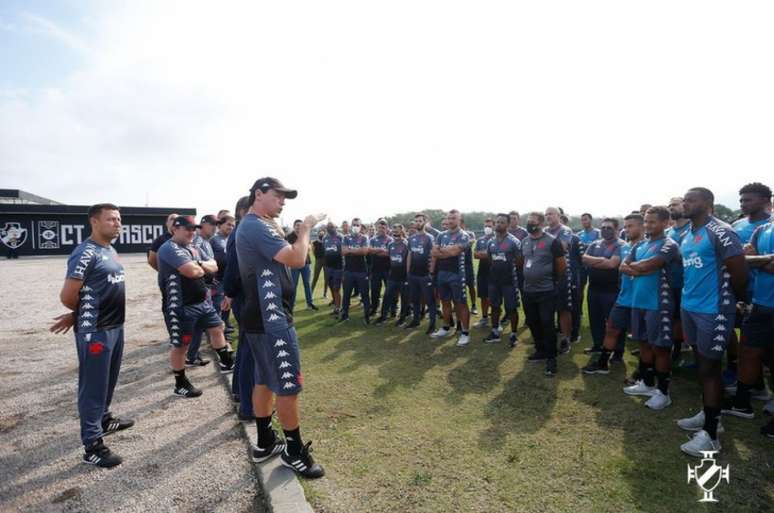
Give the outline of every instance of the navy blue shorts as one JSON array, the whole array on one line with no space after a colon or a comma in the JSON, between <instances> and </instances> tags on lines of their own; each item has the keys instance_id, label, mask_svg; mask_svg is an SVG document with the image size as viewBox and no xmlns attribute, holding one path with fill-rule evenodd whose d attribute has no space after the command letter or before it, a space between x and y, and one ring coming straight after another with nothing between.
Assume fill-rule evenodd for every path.
<instances>
[{"instance_id":1,"label":"navy blue shorts","mask_svg":"<svg viewBox=\"0 0 774 513\"><path fill-rule=\"evenodd\" d=\"M342 284L343 270L341 269L336 269L325 267L325 274L327 285L330 289L335 290L340 289Z\"/></svg>"},{"instance_id":2,"label":"navy blue shorts","mask_svg":"<svg viewBox=\"0 0 774 513\"><path fill-rule=\"evenodd\" d=\"M303 387L303 376L301 371L299 347L295 328L291 327L271 333L257 334L245 333L245 340L253 356L255 365L255 385L264 385L277 395L284 396L291 396L300 393Z\"/></svg>"},{"instance_id":3,"label":"navy blue shorts","mask_svg":"<svg viewBox=\"0 0 774 513\"><path fill-rule=\"evenodd\" d=\"M611 310L609 315L608 320L612 327L618 330L627 332L631 332L631 322L632 316L630 307L620 305L616 304Z\"/></svg>"},{"instance_id":4,"label":"navy blue shorts","mask_svg":"<svg viewBox=\"0 0 774 513\"><path fill-rule=\"evenodd\" d=\"M706 358L716 360L722 359L731 333L734 327L736 313L724 313L712 314L691 312L683 309L681 315L684 337L687 342L696 345L699 353Z\"/></svg>"},{"instance_id":5,"label":"navy blue shorts","mask_svg":"<svg viewBox=\"0 0 774 513\"><path fill-rule=\"evenodd\" d=\"M672 331L672 317L671 312L662 313L656 310L633 308L631 310L631 333L634 340L641 342L646 342L654 347L667 348L671 348L673 344Z\"/></svg>"},{"instance_id":6,"label":"navy blue shorts","mask_svg":"<svg viewBox=\"0 0 774 513\"><path fill-rule=\"evenodd\" d=\"M483 274L479 273L477 277L476 284L477 294L479 298L485 299L489 297L489 291L488 293L489 285L489 278L487 274Z\"/></svg>"},{"instance_id":7,"label":"navy blue shorts","mask_svg":"<svg viewBox=\"0 0 774 513\"><path fill-rule=\"evenodd\" d=\"M774 345L774 308L753 304L752 309L745 317L742 323L742 332L744 344L750 347L763 349Z\"/></svg>"},{"instance_id":8,"label":"navy blue shorts","mask_svg":"<svg viewBox=\"0 0 774 513\"><path fill-rule=\"evenodd\" d=\"M437 284L439 296L441 300L446 301L452 300L456 303L466 303L467 299L466 294L466 289L464 281L464 277L459 274L446 271L439 271L438 274L438 284Z\"/></svg>"},{"instance_id":9,"label":"navy blue shorts","mask_svg":"<svg viewBox=\"0 0 774 513\"><path fill-rule=\"evenodd\" d=\"M193 338L193 334L211 328L222 326L224 322L209 300L200 303L173 308L165 308L164 313L164 318L170 338L169 343L175 347L184 347L189 345Z\"/></svg>"},{"instance_id":10,"label":"navy blue shorts","mask_svg":"<svg viewBox=\"0 0 774 513\"><path fill-rule=\"evenodd\" d=\"M519 306L518 289L515 284L507 285L489 284L489 293L490 303L493 307L498 308L504 303L504 309L507 314L509 314L517 310Z\"/></svg>"}]
</instances>

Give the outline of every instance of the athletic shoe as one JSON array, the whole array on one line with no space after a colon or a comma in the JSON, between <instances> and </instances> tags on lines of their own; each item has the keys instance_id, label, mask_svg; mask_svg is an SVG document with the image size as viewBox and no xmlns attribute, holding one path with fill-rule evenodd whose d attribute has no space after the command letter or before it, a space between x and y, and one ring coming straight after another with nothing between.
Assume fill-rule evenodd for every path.
<instances>
[{"instance_id":1,"label":"athletic shoe","mask_svg":"<svg viewBox=\"0 0 774 513\"><path fill-rule=\"evenodd\" d=\"M225 362L221 360L218 361L218 365L220 373L225 374L233 372L234 367L234 363L232 358L228 357L230 361Z\"/></svg>"},{"instance_id":2,"label":"athletic shoe","mask_svg":"<svg viewBox=\"0 0 774 513\"><path fill-rule=\"evenodd\" d=\"M591 375L595 374L609 374L609 369L607 365L601 364L598 358L592 358L586 366L582 368L582 373Z\"/></svg>"},{"instance_id":3,"label":"athletic shoe","mask_svg":"<svg viewBox=\"0 0 774 513\"><path fill-rule=\"evenodd\" d=\"M600 347L592 346L584 349L584 354L600 353L602 352L602 348Z\"/></svg>"},{"instance_id":4,"label":"athletic shoe","mask_svg":"<svg viewBox=\"0 0 774 513\"><path fill-rule=\"evenodd\" d=\"M463 347L468 345L469 343L469 335L463 334L461 334L456 344L459 347Z\"/></svg>"},{"instance_id":5,"label":"athletic shoe","mask_svg":"<svg viewBox=\"0 0 774 513\"><path fill-rule=\"evenodd\" d=\"M623 392L628 395L635 396L652 396L657 389L655 386L651 387L646 385L643 380L639 380L633 385L623 388Z\"/></svg>"},{"instance_id":6,"label":"athletic shoe","mask_svg":"<svg viewBox=\"0 0 774 513\"><path fill-rule=\"evenodd\" d=\"M750 407L744 407L740 408L735 405L735 397L725 397L722 403L721 410L721 414L735 416L741 418L748 419L752 419L755 417L754 410Z\"/></svg>"},{"instance_id":7,"label":"athletic shoe","mask_svg":"<svg viewBox=\"0 0 774 513\"><path fill-rule=\"evenodd\" d=\"M547 355L544 353L537 351L528 356L527 361L530 362L535 363L539 362L544 361L547 359Z\"/></svg>"},{"instance_id":8,"label":"athletic shoe","mask_svg":"<svg viewBox=\"0 0 774 513\"><path fill-rule=\"evenodd\" d=\"M366 326L369 325L370 325L370 318L369 316L365 316L362 321Z\"/></svg>"},{"instance_id":9,"label":"athletic shoe","mask_svg":"<svg viewBox=\"0 0 774 513\"><path fill-rule=\"evenodd\" d=\"M560 342L560 345L558 353L561 355L566 354L570 352L570 345L569 340L565 339Z\"/></svg>"},{"instance_id":10,"label":"athletic shoe","mask_svg":"<svg viewBox=\"0 0 774 513\"><path fill-rule=\"evenodd\" d=\"M413 320L409 323L402 327L405 329L411 329L416 328L420 326L420 322L418 321Z\"/></svg>"},{"instance_id":11,"label":"athletic shoe","mask_svg":"<svg viewBox=\"0 0 774 513\"><path fill-rule=\"evenodd\" d=\"M338 324L339 323L342 323L348 321L349 321L349 316L345 316L343 315L337 319Z\"/></svg>"},{"instance_id":12,"label":"athletic shoe","mask_svg":"<svg viewBox=\"0 0 774 513\"><path fill-rule=\"evenodd\" d=\"M751 399L762 401L768 401L773 398L766 386L762 387L764 388L758 389L751 389Z\"/></svg>"},{"instance_id":13,"label":"athletic shoe","mask_svg":"<svg viewBox=\"0 0 774 513\"><path fill-rule=\"evenodd\" d=\"M198 397L202 395L202 391L193 386L188 380L181 386L176 386L174 389L174 394L181 397L188 398L193 398Z\"/></svg>"},{"instance_id":14,"label":"athletic shoe","mask_svg":"<svg viewBox=\"0 0 774 513\"><path fill-rule=\"evenodd\" d=\"M645 406L651 409L656 410L661 410L667 407L672 404L671 397L667 394L663 394L657 387L651 396L645 403Z\"/></svg>"},{"instance_id":15,"label":"athletic shoe","mask_svg":"<svg viewBox=\"0 0 774 513\"><path fill-rule=\"evenodd\" d=\"M609 363L623 363L623 354L621 353L613 353L609 361Z\"/></svg>"},{"instance_id":16,"label":"athletic shoe","mask_svg":"<svg viewBox=\"0 0 774 513\"><path fill-rule=\"evenodd\" d=\"M640 379L639 370L635 368L631 376L624 379L624 384L627 385L633 385L637 383Z\"/></svg>"},{"instance_id":17,"label":"athletic shoe","mask_svg":"<svg viewBox=\"0 0 774 513\"><path fill-rule=\"evenodd\" d=\"M504 328L502 324L501 324L494 329L497 331L498 335L501 335L503 332Z\"/></svg>"},{"instance_id":18,"label":"athletic shoe","mask_svg":"<svg viewBox=\"0 0 774 513\"><path fill-rule=\"evenodd\" d=\"M303 477L310 479L320 478L324 476L324 470L319 464L315 463L311 455L311 441L305 444L298 455L294 456L290 456L286 448L280 456L282 465L290 468Z\"/></svg>"},{"instance_id":19,"label":"athletic shoe","mask_svg":"<svg viewBox=\"0 0 774 513\"><path fill-rule=\"evenodd\" d=\"M122 458L119 456L112 453L103 443L102 439L99 439L88 447L85 448L85 453L83 456L83 463L93 465L104 468L110 468L122 464Z\"/></svg>"},{"instance_id":20,"label":"athletic shoe","mask_svg":"<svg viewBox=\"0 0 774 513\"><path fill-rule=\"evenodd\" d=\"M433 336L432 335L435 331L435 324L430 324L426 330L425 333L427 335Z\"/></svg>"},{"instance_id":21,"label":"athletic shoe","mask_svg":"<svg viewBox=\"0 0 774 513\"><path fill-rule=\"evenodd\" d=\"M722 449L719 440L712 440L709 435L705 430L702 429L695 433L690 441L685 443L680 446L680 449L685 453L698 458L703 458L706 451L714 451L718 452Z\"/></svg>"},{"instance_id":22,"label":"athletic shoe","mask_svg":"<svg viewBox=\"0 0 774 513\"><path fill-rule=\"evenodd\" d=\"M340 311L339 309L335 308L328 314L331 316L337 317L339 315ZM333 304L332 302L331 304Z\"/></svg>"},{"instance_id":23,"label":"athletic shoe","mask_svg":"<svg viewBox=\"0 0 774 513\"><path fill-rule=\"evenodd\" d=\"M580 335L578 335L570 340L572 344L576 344L578 343L582 340Z\"/></svg>"},{"instance_id":24,"label":"athletic shoe","mask_svg":"<svg viewBox=\"0 0 774 513\"><path fill-rule=\"evenodd\" d=\"M769 438L770 438L774 439L774 421L772 421L767 424L761 427L760 432L763 435Z\"/></svg>"},{"instance_id":25,"label":"athletic shoe","mask_svg":"<svg viewBox=\"0 0 774 513\"><path fill-rule=\"evenodd\" d=\"M484 344L485 343L495 343L500 341L501 340L499 334L498 334L494 332L490 332L488 336L483 339Z\"/></svg>"},{"instance_id":26,"label":"athletic shoe","mask_svg":"<svg viewBox=\"0 0 774 513\"><path fill-rule=\"evenodd\" d=\"M640 349L637 348L630 351L630 354L636 356L640 354Z\"/></svg>"},{"instance_id":27,"label":"athletic shoe","mask_svg":"<svg viewBox=\"0 0 774 513\"><path fill-rule=\"evenodd\" d=\"M407 323L408 325L408 320L406 317L402 317L398 319L394 324L395 327L404 327Z\"/></svg>"},{"instance_id":28,"label":"athletic shoe","mask_svg":"<svg viewBox=\"0 0 774 513\"><path fill-rule=\"evenodd\" d=\"M518 343L518 339L516 334L515 333L511 333L510 338L510 348L514 348L516 347Z\"/></svg>"},{"instance_id":29,"label":"athletic shoe","mask_svg":"<svg viewBox=\"0 0 774 513\"><path fill-rule=\"evenodd\" d=\"M380 326L381 325L386 321L386 317L382 316L380 316L374 321L374 325L376 326Z\"/></svg>"},{"instance_id":30,"label":"athletic shoe","mask_svg":"<svg viewBox=\"0 0 774 513\"><path fill-rule=\"evenodd\" d=\"M113 416L112 414L108 414L108 416L102 420L102 425L103 435L106 435L130 428L134 425L134 421L130 419L121 419Z\"/></svg>"},{"instance_id":31,"label":"athletic shoe","mask_svg":"<svg viewBox=\"0 0 774 513\"><path fill-rule=\"evenodd\" d=\"M286 450L286 443L275 436L275 440L272 445L266 448L259 448L256 444L251 444L251 454L253 462L260 463L268 460L282 453Z\"/></svg>"},{"instance_id":32,"label":"athletic shoe","mask_svg":"<svg viewBox=\"0 0 774 513\"><path fill-rule=\"evenodd\" d=\"M307 304L307 308L314 311L318 311L319 309L316 305L312 304Z\"/></svg>"},{"instance_id":33,"label":"athletic shoe","mask_svg":"<svg viewBox=\"0 0 774 513\"><path fill-rule=\"evenodd\" d=\"M445 329L447 328L442 327L430 335L431 338L441 338L449 336L452 333L450 329Z\"/></svg>"},{"instance_id":34,"label":"athletic shoe","mask_svg":"<svg viewBox=\"0 0 774 513\"><path fill-rule=\"evenodd\" d=\"M555 358L548 358L546 361L545 371L545 375L548 376L552 376L556 375L557 371L557 363Z\"/></svg>"},{"instance_id":35,"label":"athletic shoe","mask_svg":"<svg viewBox=\"0 0 774 513\"><path fill-rule=\"evenodd\" d=\"M677 425L682 429L695 432L696 431L702 430L705 422L705 415L703 410L700 410L697 414L692 417L684 418L677 421ZM725 432L721 422L719 420L717 428L717 433L719 434Z\"/></svg>"},{"instance_id":36,"label":"athletic shoe","mask_svg":"<svg viewBox=\"0 0 774 513\"><path fill-rule=\"evenodd\" d=\"M208 365L210 362L210 360L201 358L201 357L197 356L194 360L186 359L185 363L185 367L202 367Z\"/></svg>"},{"instance_id":37,"label":"athletic shoe","mask_svg":"<svg viewBox=\"0 0 774 513\"><path fill-rule=\"evenodd\" d=\"M470 310L470 314L476 316L477 316L479 312L478 312L477 308L474 307L474 308Z\"/></svg>"},{"instance_id":38,"label":"athletic shoe","mask_svg":"<svg viewBox=\"0 0 774 513\"><path fill-rule=\"evenodd\" d=\"M485 317L483 317L477 321L473 326L475 328L483 328L487 327L489 323L489 319Z\"/></svg>"}]
</instances>

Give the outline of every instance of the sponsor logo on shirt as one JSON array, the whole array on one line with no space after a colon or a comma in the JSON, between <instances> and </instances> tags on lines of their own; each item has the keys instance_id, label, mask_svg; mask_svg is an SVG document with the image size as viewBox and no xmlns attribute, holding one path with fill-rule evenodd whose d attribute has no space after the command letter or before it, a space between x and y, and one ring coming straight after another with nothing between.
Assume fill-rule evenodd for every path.
<instances>
[{"instance_id":1,"label":"sponsor logo on shirt","mask_svg":"<svg viewBox=\"0 0 774 513\"><path fill-rule=\"evenodd\" d=\"M116 284L121 283L125 281L125 275L122 273L116 273L112 274L107 275L107 281L112 284Z\"/></svg>"},{"instance_id":2,"label":"sponsor logo on shirt","mask_svg":"<svg viewBox=\"0 0 774 513\"><path fill-rule=\"evenodd\" d=\"M696 252L692 252L689 257L683 259L683 266L686 268L693 267L697 269L700 269L704 267L703 260Z\"/></svg>"}]
</instances>

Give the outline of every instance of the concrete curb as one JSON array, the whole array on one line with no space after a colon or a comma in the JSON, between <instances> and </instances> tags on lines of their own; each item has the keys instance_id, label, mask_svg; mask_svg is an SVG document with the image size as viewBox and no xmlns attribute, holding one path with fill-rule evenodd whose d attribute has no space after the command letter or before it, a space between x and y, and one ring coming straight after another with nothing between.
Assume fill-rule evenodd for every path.
<instances>
[{"instance_id":1,"label":"concrete curb","mask_svg":"<svg viewBox=\"0 0 774 513\"><path fill-rule=\"evenodd\" d=\"M313 509L306 499L304 492L294 471L280 464L279 456L260 464L252 463L264 493L265 502L268 513L314 513ZM254 429L255 423L240 422L245 439L249 449L252 444L251 440L255 435ZM225 382L229 399L232 397L231 388L233 373L225 374ZM234 408L238 411L238 404Z\"/></svg>"}]
</instances>

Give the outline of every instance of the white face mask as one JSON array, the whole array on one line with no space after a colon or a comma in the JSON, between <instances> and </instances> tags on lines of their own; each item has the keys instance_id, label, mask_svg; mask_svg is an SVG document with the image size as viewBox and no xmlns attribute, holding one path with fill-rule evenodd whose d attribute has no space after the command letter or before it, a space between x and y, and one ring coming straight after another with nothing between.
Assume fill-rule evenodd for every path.
<instances>
[{"instance_id":1,"label":"white face mask","mask_svg":"<svg viewBox=\"0 0 774 513\"><path fill-rule=\"evenodd\" d=\"M485 226L484 229L484 234L487 236L491 235L493 233L493 229L491 227L487 226Z\"/></svg>"}]
</instances>

